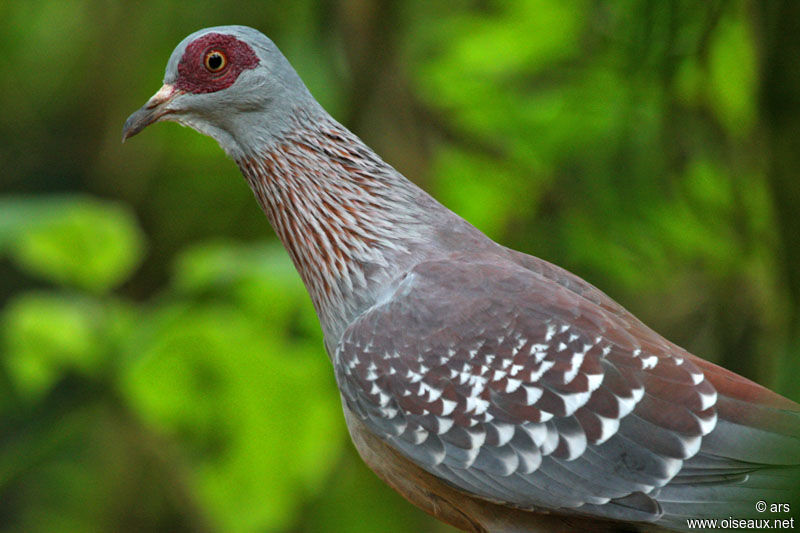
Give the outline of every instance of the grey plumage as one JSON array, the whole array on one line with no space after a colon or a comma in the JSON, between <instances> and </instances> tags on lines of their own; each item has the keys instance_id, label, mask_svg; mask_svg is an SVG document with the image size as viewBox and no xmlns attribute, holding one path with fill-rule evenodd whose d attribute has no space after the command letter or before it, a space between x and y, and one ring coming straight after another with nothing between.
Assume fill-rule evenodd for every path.
<instances>
[{"instance_id":1,"label":"grey plumage","mask_svg":"<svg viewBox=\"0 0 800 533\"><path fill-rule=\"evenodd\" d=\"M201 30L184 39L170 56L162 90L126 122L123 139L158 120L173 120L214 137L239 166L306 283L320 319L354 441L369 465L414 503L458 525L486 531L516 531L527 518L515 510L542 511L686 529L685 518L752 516L755 499L787 500L800 464L800 407L747 380L701 360L660 337L595 287L552 264L499 246L399 174L320 108L275 44L255 30L237 25ZM207 86L183 84L181 68L199 68L191 50L196 41L215 46L216 35L228 36L258 58L223 88L217 75L207 77ZM454 486L469 502L443 504L433 492L415 488L415 478L447 493ZM391 464L395 452L421 473L406 480ZM516 522L496 510L499 503Z\"/></svg>"}]
</instances>

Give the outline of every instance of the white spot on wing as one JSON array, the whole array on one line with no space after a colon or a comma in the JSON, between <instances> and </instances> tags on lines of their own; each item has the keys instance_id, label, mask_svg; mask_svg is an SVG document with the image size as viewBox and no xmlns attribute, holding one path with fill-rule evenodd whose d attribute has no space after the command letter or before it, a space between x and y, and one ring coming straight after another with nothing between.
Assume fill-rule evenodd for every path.
<instances>
[{"instance_id":1,"label":"white spot on wing","mask_svg":"<svg viewBox=\"0 0 800 533\"><path fill-rule=\"evenodd\" d=\"M388 406L386 406L382 408L381 407L380 411L382 415L386 418L390 419L394 418L397 414L398 413L398 409L394 407Z\"/></svg>"},{"instance_id":2,"label":"white spot on wing","mask_svg":"<svg viewBox=\"0 0 800 533\"><path fill-rule=\"evenodd\" d=\"M701 400L701 410L705 410L715 405L717 398L717 393L714 389L712 392L707 394L702 392L698 392Z\"/></svg>"},{"instance_id":3,"label":"white spot on wing","mask_svg":"<svg viewBox=\"0 0 800 533\"><path fill-rule=\"evenodd\" d=\"M415 383L419 382L423 378L422 374L417 373L412 371L413 370L408 370L406 376L410 381L410 383Z\"/></svg>"},{"instance_id":4,"label":"white spot on wing","mask_svg":"<svg viewBox=\"0 0 800 533\"><path fill-rule=\"evenodd\" d=\"M407 428L406 433L410 438L409 439L412 443L418 445L423 443L427 439L428 433L427 431L420 427L415 428Z\"/></svg>"},{"instance_id":5,"label":"white spot on wing","mask_svg":"<svg viewBox=\"0 0 800 533\"><path fill-rule=\"evenodd\" d=\"M596 444L601 444L607 440L617 432L619 428L619 419L606 417L599 415L595 415L600 422L600 435L598 439L593 442Z\"/></svg>"},{"instance_id":6,"label":"white spot on wing","mask_svg":"<svg viewBox=\"0 0 800 533\"><path fill-rule=\"evenodd\" d=\"M489 406L489 402L479 397L468 397L466 400L466 412L474 412L475 415L480 415L486 412Z\"/></svg>"},{"instance_id":7,"label":"white spot on wing","mask_svg":"<svg viewBox=\"0 0 800 533\"><path fill-rule=\"evenodd\" d=\"M587 441L584 431L571 434L559 434L560 439L566 444L567 450L567 455L565 458L566 461L570 461L575 459L582 455L586 449L587 445Z\"/></svg>"},{"instance_id":8,"label":"white spot on wing","mask_svg":"<svg viewBox=\"0 0 800 533\"><path fill-rule=\"evenodd\" d=\"M437 433L440 435L445 433L450 430L454 423L454 420L450 418L436 417L438 428Z\"/></svg>"},{"instance_id":9,"label":"white spot on wing","mask_svg":"<svg viewBox=\"0 0 800 533\"><path fill-rule=\"evenodd\" d=\"M691 436L681 435L680 440L683 446L684 452L684 457L691 457L695 455L700 449L702 438L701 436Z\"/></svg>"},{"instance_id":10,"label":"white spot on wing","mask_svg":"<svg viewBox=\"0 0 800 533\"><path fill-rule=\"evenodd\" d=\"M658 364L658 358L654 355L650 355L641 359L643 365L643 369L645 370L653 368Z\"/></svg>"},{"instance_id":11,"label":"white spot on wing","mask_svg":"<svg viewBox=\"0 0 800 533\"><path fill-rule=\"evenodd\" d=\"M629 397L624 398L616 395L614 395L618 402L619 418L622 418L628 415L635 407L638 400L635 399L635 396Z\"/></svg>"},{"instance_id":12,"label":"white spot on wing","mask_svg":"<svg viewBox=\"0 0 800 533\"><path fill-rule=\"evenodd\" d=\"M566 416L571 416L576 410L584 405L589 398L591 394L589 391L578 392L574 393L567 393L552 391L560 397L564 403L565 406Z\"/></svg>"},{"instance_id":13,"label":"white spot on wing","mask_svg":"<svg viewBox=\"0 0 800 533\"><path fill-rule=\"evenodd\" d=\"M427 384L424 381L420 383L420 396L429 395L426 399L427 402L431 403L437 400L442 394L442 390L438 389Z\"/></svg>"},{"instance_id":14,"label":"white spot on wing","mask_svg":"<svg viewBox=\"0 0 800 533\"><path fill-rule=\"evenodd\" d=\"M446 399L442 399L443 404L442 411L442 416L447 416L451 414L457 406L457 402L450 400Z\"/></svg>"},{"instance_id":15,"label":"white spot on wing","mask_svg":"<svg viewBox=\"0 0 800 533\"><path fill-rule=\"evenodd\" d=\"M473 391L472 396L478 396L480 392L484 389L486 384L488 381L486 377L481 376L469 375L469 384L473 387ZM478 389L478 392L473 392Z\"/></svg>"},{"instance_id":16,"label":"white spot on wing","mask_svg":"<svg viewBox=\"0 0 800 533\"><path fill-rule=\"evenodd\" d=\"M513 378L508 378L507 380L506 393L511 393L518 389L522 382L521 380Z\"/></svg>"},{"instance_id":17,"label":"white spot on wing","mask_svg":"<svg viewBox=\"0 0 800 533\"><path fill-rule=\"evenodd\" d=\"M553 366L556 362L552 361L545 360L540 363L538 370L531 371L528 381L530 382L534 382L538 381L543 374Z\"/></svg>"},{"instance_id":18,"label":"white spot on wing","mask_svg":"<svg viewBox=\"0 0 800 533\"><path fill-rule=\"evenodd\" d=\"M530 349L530 355L534 357L537 362L540 362L546 355L548 347L549 349L549 344L543 344L539 343L537 344L533 344Z\"/></svg>"},{"instance_id":19,"label":"white spot on wing","mask_svg":"<svg viewBox=\"0 0 800 533\"><path fill-rule=\"evenodd\" d=\"M502 446L508 443L512 439L515 432L515 426L511 424L501 423L497 423L492 426L497 430L499 438L497 446Z\"/></svg>"},{"instance_id":20,"label":"white spot on wing","mask_svg":"<svg viewBox=\"0 0 800 533\"><path fill-rule=\"evenodd\" d=\"M569 383L574 379L578 372L583 361L585 356L585 352L574 352L571 358L570 364L570 368L564 375L564 383Z\"/></svg>"},{"instance_id":21,"label":"white spot on wing","mask_svg":"<svg viewBox=\"0 0 800 533\"><path fill-rule=\"evenodd\" d=\"M381 391L380 393L379 391L379 405L382 407L386 407L389 403L390 399L389 395Z\"/></svg>"},{"instance_id":22,"label":"white spot on wing","mask_svg":"<svg viewBox=\"0 0 800 533\"><path fill-rule=\"evenodd\" d=\"M633 397L635 403L638 403L640 401L644 394L644 389L643 387L640 387L632 389L632 393Z\"/></svg>"},{"instance_id":23,"label":"white spot on wing","mask_svg":"<svg viewBox=\"0 0 800 533\"><path fill-rule=\"evenodd\" d=\"M543 394L543 389L539 387L531 385L523 385L523 389L525 390L526 394L526 404L530 406L536 403Z\"/></svg>"},{"instance_id":24,"label":"white spot on wing","mask_svg":"<svg viewBox=\"0 0 800 533\"><path fill-rule=\"evenodd\" d=\"M603 374L586 374L589 390L592 391L596 390L599 387L603 380Z\"/></svg>"},{"instance_id":25,"label":"white spot on wing","mask_svg":"<svg viewBox=\"0 0 800 533\"><path fill-rule=\"evenodd\" d=\"M559 440L559 435L557 431L548 427L545 439L541 446L540 450L543 455L548 455L552 453L556 448Z\"/></svg>"},{"instance_id":26,"label":"white spot on wing","mask_svg":"<svg viewBox=\"0 0 800 533\"><path fill-rule=\"evenodd\" d=\"M469 449L476 449L484 445L486 435L484 431L467 431L466 433L468 436L470 441L469 445Z\"/></svg>"},{"instance_id":27,"label":"white spot on wing","mask_svg":"<svg viewBox=\"0 0 800 533\"><path fill-rule=\"evenodd\" d=\"M706 435L712 431L715 427L717 423L717 413L713 412L711 417L707 419L697 416L692 413L697 420L700 426L701 432L704 435Z\"/></svg>"},{"instance_id":28,"label":"white spot on wing","mask_svg":"<svg viewBox=\"0 0 800 533\"><path fill-rule=\"evenodd\" d=\"M531 439L537 447L540 447L544 441L547 435L547 429L545 425L546 424L526 422L518 426L519 430L523 431L529 435Z\"/></svg>"}]
</instances>

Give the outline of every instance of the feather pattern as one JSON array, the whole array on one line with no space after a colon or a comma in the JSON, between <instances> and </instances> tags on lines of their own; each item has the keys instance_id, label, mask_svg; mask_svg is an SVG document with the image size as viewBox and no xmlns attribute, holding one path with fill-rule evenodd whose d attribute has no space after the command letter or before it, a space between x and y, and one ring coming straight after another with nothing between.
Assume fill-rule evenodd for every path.
<instances>
[{"instance_id":1,"label":"feather pattern","mask_svg":"<svg viewBox=\"0 0 800 533\"><path fill-rule=\"evenodd\" d=\"M308 288L328 339L336 337L352 319L369 306L397 273L410 264L430 240L427 234L434 217L419 209L432 201L421 189L406 180L361 143L354 135L333 120L321 121L301 108L289 120L289 132L280 136L269 146L237 160L238 165Z\"/></svg>"},{"instance_id":2,"label":"feather pattern","mask_svg":"<svg viewBox=\"0 0 800 533\"><path fill-rule=\"evenodd\" d=\"M613 519L651 522L679 528L682 515L715 516L698 502L729 494L728 502L739 501L742 512L752 510L752 472L776 463L774 452L755 452L742 435L782 450L787 465L797 465L800 435L787 430L800 418L794 405L745 380L730 385L731 376L663 339L596 288L554 265L496 245L408 182L334 121L313 123L299 111L295 130L258 157L239 160L239 165L305 281L319 315L345 403L373 432L423 469L468 493L524 509L553 509ZM768 403L766 416L751 415L745 427L732 422L743 417L750 400ZM735 392L747 382L746 397L720 395L718 390ZM730 466L744 460L747 470Z\"/></svg>"},{"instance_id":3,"label":"feather pattern","mask_svg":"<svg viewBox=\"0 0 800 533\"><path fill-rule=\"evenodd\" d=\"M691 355L662 339L633 318L620 322L613 306L587 305L579 293L501 258L471 256L416 264L391 298L358 318L346 331L333 358L344 400L375 432L431 472L472 493L523 508L554 508L618 519L653 521L677 527L680 512L708 516L696 497L720 499L752 513L753 478L743 475L778 463L774 455L762 465L733 461L742 432L726 419L718 423L717 402L722 400L706 375ZM786 448L786 464L797 464L799 435L785 432L761 435L772 450L779 443ZM726 447L701 445L719 424ZM402 419L403 433L381 431L387 420ZM779 482L757 486L762 493L781 494ZM789 417L797 417L797 411L779 411Z\"/></svg>"},{"instance_id":4,"label":"feather pattern","mask_svg":"<svg viewBox=\"0 0 800 533\"><path fill-rule=\"evenodd\" d=\"M125 122L123 140L158 120L174 120L215 138L237 163L308 288L322 326L354 442L368 465L412 502L454 524L475 531L511 532L564 527L610 530L620 525L602 519L686 530L686 518L755 517L754 501L789 502L800 468L800 406L756 384L694 356L662 338L592 285L554 265L496 244L402 176L321 108L273 42L251 27L229 26L199 30L180 43L168 61L164 87ZM211 46L229 56L228 70L214 76L203 70L202 53Z\"/></svg>"}]
</instances>

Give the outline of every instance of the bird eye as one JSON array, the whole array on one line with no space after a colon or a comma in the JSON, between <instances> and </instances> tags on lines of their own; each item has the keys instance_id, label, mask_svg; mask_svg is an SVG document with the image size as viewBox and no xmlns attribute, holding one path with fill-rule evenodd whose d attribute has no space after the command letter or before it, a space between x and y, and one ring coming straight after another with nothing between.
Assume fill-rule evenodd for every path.
<instances>
[{"instance_id":1,"label":"bird eye","mask_svg":"<svg viewBox=\"0 0 800 533\"><path fill-rule=\"evenodd\" d=\"M216 73L221 71L227 66L227 57L221 50L212 49L205 54L204 61L204 65L207 70L212 73Z\"/></svg>"}]
</instances>

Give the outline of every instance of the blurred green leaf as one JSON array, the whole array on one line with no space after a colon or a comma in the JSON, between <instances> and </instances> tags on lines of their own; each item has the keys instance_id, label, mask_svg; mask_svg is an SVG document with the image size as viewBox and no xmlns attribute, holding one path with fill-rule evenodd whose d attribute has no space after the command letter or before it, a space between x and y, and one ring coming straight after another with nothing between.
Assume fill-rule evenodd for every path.
<instances>
[{"instance_id":1,"label":"blurred green leaf","mask_svg":"<svg viewBox=\"0 0 800 533\"><path fill-rule=\"evenodd\" d=\"M275 242L244 244L211 242L193 245L181 252L174 264L172 284L180 293L198 297L211 296L222 301L230 302L252 314L254 318L268 320L276 330L289 331L312 338L321 345L321 333L319 323L307 292L288 255L281 245Z\"/></svg>"},{"instance_id":2,"label":"blurred green leaf","mask_svg":"<svg viewBox=\"0 0 800 533\"><path fill-rule=\"evenodd\" d=\"M298 511L302 496L320 485L344 441L339 401L329 364L318 340L293 339L276 323L265 322L229 305L212 304L204 305L170 305L153 314L143 329L143 337L134 342L128 370L122 377L122 387L130 403L145 421L181 442L191 464L197 497L223 531L250 531L286 527Z\"/></svg>"},{"instance_id":3,"label":"blurred green leaf","mask_svg":"<svg viewBox=\"0 0 800 533\"><path fill-rule=\"evenodd\" d=\"M21 395L30 398L40 397L65 371L77 372L87 375L97 375L108 361L111 345L118 341L132 323L132 314L126 306L116 301L102 302L78 295L37 292L24 294L15 298L4 308L2 316L2 331L5 345L3 362Z\"/></svg>"},{"instance_id":4,"label":"blurred green leaf","mask_svg":"<svg viewBox=\"0 0 800 533\"><path fill-rule=\"evenodd\" d=\"M0 246L5 245L13 260L25 271L56 283L98 292L105 292L126 280L142 260L144 249L144 236L130 210L118 204L82 197L58 197L41 199L23 198L4 198L0 204Z\"/></svg>"},{"instance_id":5,"label":"blurred green leaf","mask_svg":"<svg viewBox=\"0 0 800 533\"><path fill-rule=\"evenodd\" d=\"M532 168L529 173L519 173L509 166L481 154L452 148L440 150L433 171L440 179L436 197L451 209L461 215L490 236L498 237L511 219L522 214L535 212L536 208L537 191L541 192L541 179ZM481 202L476 202L475 198L480 198Z\"/></svg>"},{"instance_id":6,"label":"blurred green leaf","mask_svg":"<svg viewBox=\"0 0 800 533\"><path fill-rule=\"evenodd\" d=\"M710 106L716 112L719 119L732 134L740 136L749 131L754 125L756 118L758 67L754 40L747 19L727 17L721 21L719 30L715 34L710 57L710 69L711 83Z\"/></svg>"},{"instance_id":7,"label":"blurred green leaf","mask_svg":"<svg viewBox=\"0 0 800 533\"><path fill-rule=\"evenodd\" d=\"M5 253L19 237L33 228L48 224L56 215L48 202L33 197L2 197L0 201L0 253Z\"/></svg>"},{"instance_id":8,"label":"blurred green leaf","mask_svg":"<svg viewBox=\"0 0 800 533\"><path fill-rule=\"evenodd\" d=\"M48 420L33 419L14 428L14 434L0 440L0 449L2 456L0 463L0 493L5 501L11 499L16 505L11 513L4 517L3 530L14 525L12 530L29 531L49 531L78 532L92 530L98 522L102 504L108 502L108 494L103 494L103 485L97 471L102 465L87 459L96 459L97 455L88 453L93 444L80 441L80 433L87 430L95 420L86 409L78 409L73 412L60 412L61 417ZM13 481L17 484L8 487Z\"/></svg>"}]
</instances>

